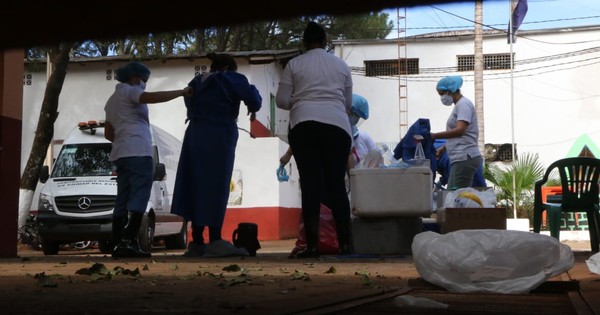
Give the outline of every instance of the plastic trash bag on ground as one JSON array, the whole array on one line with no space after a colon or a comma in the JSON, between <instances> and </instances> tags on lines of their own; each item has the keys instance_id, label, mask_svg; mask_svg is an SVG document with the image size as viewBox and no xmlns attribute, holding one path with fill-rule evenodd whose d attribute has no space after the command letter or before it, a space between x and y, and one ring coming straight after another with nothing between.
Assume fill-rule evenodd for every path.
<instances>
[{"instance_id":1,"label":"plastic trash bag on ground","mask_svg":"<svg viewBox=\"0 0 600 315\"><path fill-rule=\"evenodd\" d=\"M486 293L519 294L527 293L549 279L571 269L574 265L573 253L568 245L562 244L556 239L546 235L521 231L505 230L461 230L442 235L434 232L423 232L415 236L412 245L413 258L418 272L424 280L442 287L452 292L467 293L481 292Z\"/></svg>"},{"instance_id":2,"label":"plastic trash bag on ground","mask_svg":"<svg viewBox=\"0 0 600 315\"><path fill-rule=\"evenodd\" d=\"M598 274L600 274L600 253L597 253L593 255L587 260L586 259L586 263L590 272Z\"/></svg>"},{"instance_id":3,"label":"plastic trash bag on ground","mask_svg":"<svg viewBox=\"0 0 600 315\"><path fill-rule=\"evenodd\" d=\"M336 227L332 212L327 206L321 203L320 212L319 235L318 250L320 254L324 255L331 254L335 255L339 254L339 250ZM300 221L298 238L293 249L289 255L290 258L295 257L298 252L306 248L306 235L303 218L300 216Z\"/></svg>"}]
</instances>

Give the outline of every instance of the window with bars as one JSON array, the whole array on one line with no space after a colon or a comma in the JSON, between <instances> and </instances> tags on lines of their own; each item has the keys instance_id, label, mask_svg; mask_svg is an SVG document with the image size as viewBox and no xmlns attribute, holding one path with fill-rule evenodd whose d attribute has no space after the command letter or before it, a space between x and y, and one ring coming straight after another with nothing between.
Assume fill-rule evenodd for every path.
<instances>
[{"instance_id":1,"label":"window with bars","mask_svg":"<svg viewBox=\"0 0 600 315\"><path fill-rule=\"evenodd\" d=\"M401 74L419 74L419 58L411 58L405 59L403 58L401 59L379 60L365 61L365 72L366 76L370 77L379 76L395 76Z\"/></svg>"},{"instance_id":2,"label":"window with bars","mask_svg":"<svg viewBox=\"0 0 600 315\"><path fill-rule=\"evenodd\" d=\"M484 54L484 70L503 70L510 69L510 53L502 53L500 54ZM474 62L475 58L474 55L457 55L457 71L474 71ZM514 58L514 52L513 54L513 60Z\"/></svg>"}]
</instances>

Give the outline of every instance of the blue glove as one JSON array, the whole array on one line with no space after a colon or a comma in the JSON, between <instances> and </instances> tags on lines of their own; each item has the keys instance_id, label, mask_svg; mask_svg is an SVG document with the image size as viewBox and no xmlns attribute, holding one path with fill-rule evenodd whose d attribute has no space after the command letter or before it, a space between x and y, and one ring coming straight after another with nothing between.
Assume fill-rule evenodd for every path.
<instances>
[{"instance_id":1,"label":"blue glove","mask_svg":"<svg viewBox=\"0 0 600 315\"><path fill-rule=\"evenodd\" d=\"M285 169L285 165L280 165L278 169L276 170L276 174L279 182L287 182L289 178L288 174L287 176L287 172Z\"/></svg>"}]
</instances>

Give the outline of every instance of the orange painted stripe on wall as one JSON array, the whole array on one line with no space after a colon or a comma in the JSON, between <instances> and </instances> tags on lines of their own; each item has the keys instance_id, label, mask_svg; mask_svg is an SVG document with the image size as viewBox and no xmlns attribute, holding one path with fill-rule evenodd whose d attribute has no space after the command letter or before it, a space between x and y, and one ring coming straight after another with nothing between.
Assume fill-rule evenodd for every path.
<instances>
[{"instance_id":1,"label":"orange painted stripe on wall","mask_svg":"<svg viewBox=\"0 0 600 315\"><path fill-rule=\"evenodd\" d=\"M295 239L298 235L301 212L301 208L273 207L255 207L253 208L228 208L226 213L225 220L222 230L222 236L224 240L232 241L232 236L239 223L249 222L257 224L258 228L258 241L291 239ZM208 240L208 231L205 229L204 236L205 240ZM189 239L191 242L191 228L188 232Z\"/></svg>"}]
</instances>

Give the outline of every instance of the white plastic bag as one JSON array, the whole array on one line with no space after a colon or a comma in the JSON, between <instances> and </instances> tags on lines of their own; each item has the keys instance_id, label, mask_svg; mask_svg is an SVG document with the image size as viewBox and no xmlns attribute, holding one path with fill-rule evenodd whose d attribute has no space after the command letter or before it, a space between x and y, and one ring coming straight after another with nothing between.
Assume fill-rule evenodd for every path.
<instances>
[{"instance_id":1,"label":"white plastic bag","mask_svg":"<svg viewBox=\"0 0 600 315\"><path fill-rule=\"evenodd\" d=\"M382 165L384 160L383 159L382 152L379 150L372 150L364 156L360 161L356 168L378 168Z\"/></svg>"},{"instance_id":2,"label":"white plastic bag","mask_svg":"<svg viewBox=\"0 0 600 315\"><path fill-rule=\"evenodd\" d=\"M586 263L590 272L598 274L600 274L600 253L597 253L593 255L587 260L586 259Z\"/></svg>"},{"instance_id":3,"label":"white plastic bag","mask_svg":"<svg viewBox=\"0 0 600 315\"><path fill-rule=\"evenodd\" d=\"M527 293L548 279L571 269L574 264L573 254L569 246L562 244L555 238L542 234L509 230L461 230L442 235L434 232L422 232L415 236L412 245L413 257L417 270L423 279L453 292L468 293L474 292L516 294Z\"/></svg>"}]
</instances>

